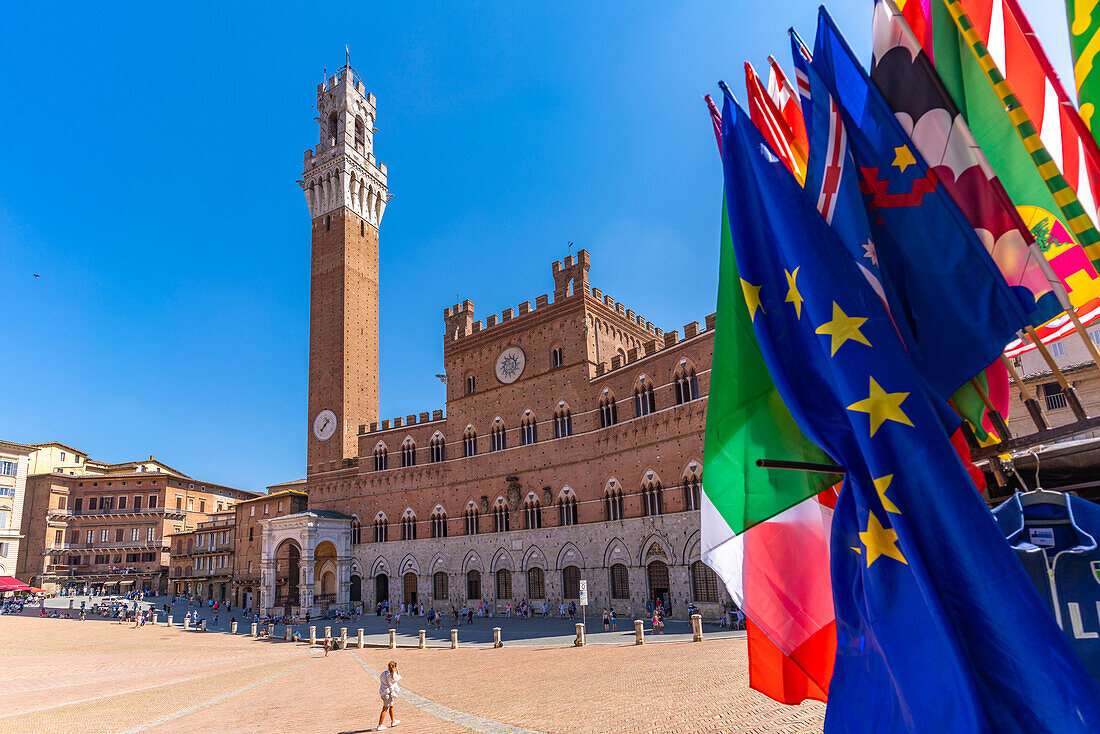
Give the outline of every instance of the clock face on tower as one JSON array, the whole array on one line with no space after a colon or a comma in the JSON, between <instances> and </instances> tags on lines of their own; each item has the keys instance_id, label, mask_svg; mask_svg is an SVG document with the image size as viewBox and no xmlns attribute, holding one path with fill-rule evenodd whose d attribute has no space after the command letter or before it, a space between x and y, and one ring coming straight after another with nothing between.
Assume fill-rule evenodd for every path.
<instances>
[{"instance_id":1,"label":"clock face on tower","mask_svg":"<svg viewBox=\"0 0 1100 734\"><path fill-rule=\"evenodd\" d=\"M518 347L512 346L504 350L498 357L495 363L495 374L498 380L506 385L514 382L522 375L525 365L525 353Z\"/></svg>"},{"instance_id":2,"label":"clock face on tower","mask_svg":"<svg viewBox=\"0 0 1100 734\"><path fill-rule=\"evenodd\" d=\"M338 422L336 414L331 409L324 409L318 413L313 422L313 431L316 438L321 441L327 441L336 431Z\"/></svg>"}]
</instances>

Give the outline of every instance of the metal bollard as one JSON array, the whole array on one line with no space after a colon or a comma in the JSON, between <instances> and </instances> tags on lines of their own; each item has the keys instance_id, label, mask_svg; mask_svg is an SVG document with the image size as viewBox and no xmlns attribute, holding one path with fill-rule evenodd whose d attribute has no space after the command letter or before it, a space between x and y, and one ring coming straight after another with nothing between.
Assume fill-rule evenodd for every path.
<instances>
[{"instance_id":1,"label":"metal bollard","mask_svg":"<svg viewBox=\"0 0 1100 734\"><path fill-rule=\"evenodd\" d=\"M167 619L167 625L169 628L173 626L173 618L170 614Z\"/></svg>"},{"instance_id":2,"label":"metal bollard","mask_svg":"<svg viewBox=\"0 0 1100 734\"><path fill-rule=\"evenodd\" d=\"M451 649L456 649L458 646L458 629L451 629Z\"/></svg>"},{"instance_id":3,"label":"metal bollard","mask_svg":"<svg viewBox=\"0 0 1100 734\"><path fill-rule=\"evenodd\" d=\"M358 646L361 650L364 646L364 631L361 627L358 630Z\"/></svg>"},{"instance_id":4,"label":"metal bollard","mask_svg":"<svg viewBox=\"0 0 1100 734\"><path fill-rule=\"evenodd\" d=\"M309 630L310 640L310 646L316 645L317 640L316 633L316 626L310 626Z\"/></svg>"},{"instance_id":5,"label":"metal bollard","mask_svg":"<svg viewBox=\"0 0 1100 734\"><path fill-rule=\"evenodd\" d=\"M258 637L258 623L251 623L251 637L255 638Z\"/></svg>"},{"instance_id":6,"label":"metal bollard","mask_svg":"<svg viewBox=\"0 0 1100 734\"><path fill-rule=\"evenodd\" d=\"M390 649L396 649L396 630L391 628L389 631L389 645Z\"/></svg>"},{"instance_id":7,"label":"metal bollard","mask_svg":"<svg viewBox=\"0 0 1100 734\"><path fill-rule=\"evenodd\" d=\"M691 618L693 637L693 642L698 642L703 641L702 622L701 614L692 614Z\"/></svg>"},{"instance_id":8,"label":"metal bollard","mask_svg":"<svg viewBox=\"0 0 1100 734\"><path fill-rule=\"evenodd\" d=\"M501 638L501 627L493 627L494 643L494 648L501 648L503 645Z\"/></svg>"},{"instance_id":9,"label":"metal bollard","mask_svg":"<svg viewBox=\"0 0 1100 734\"><path fill-rule=\"evenodd\" d=\"M636 645L644 645L644 631L643 627L644 623L642 620L635 620Z\"/></svg>"},{"instance_id":10,"label":"metal bollard","mask_svg":"<svg viewBox=\"0 0 1100 734\"><path fill-rule=\"evenodd\" d=\"M418 649L425 649L425 640L426 634L425 630L419 630Z\"/></svg>"},{"instance_id":11,"label":"metal bollard","mask_svg":"<svg viewBox=\"0 0 1100 734\"><path fill-rule=\"evenodd\" d=\"M231 634L237 634L238 628L238 622L235 620L231 622Z\"/></svg>"},{"instance_id":12,"label":"metal bollard","mask_svg":"<svg viewBox=\"0 0 1100 734\"><path fill-rule=\"evenodd\" d=\"M585 646L586 642L585 631L585 627L583 623L576 623L576 638L574 642L574 646Z\"/></svg>"}]
</instances>

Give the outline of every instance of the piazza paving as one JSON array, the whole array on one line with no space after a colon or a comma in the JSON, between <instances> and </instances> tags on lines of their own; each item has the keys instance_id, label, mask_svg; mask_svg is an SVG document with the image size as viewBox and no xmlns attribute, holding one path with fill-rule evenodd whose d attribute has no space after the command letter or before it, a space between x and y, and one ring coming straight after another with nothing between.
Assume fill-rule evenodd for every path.
<instances>
[{"instance_id":1,"label":"piazza paving","mask_svg":"<svg viewBox=\"0 0 1100 734\"><path fill-rule=\"evenodd\" d=\"M550 636L544 646L531 638L498 650L486 645L427 648L370 646L325 652L308 644L148 625L140 629L103 620L80 621L29 616L0 616L0 732L328 732L348 734L374 730L380 706L376 676L393 658L404 678L396 732L624 732L818 732L823 728L824 706L811 701L798 707L784 707L747 688L746 642L740 634L697 643L670 640L642 646L608 642L575 649ZM415 645L415 639L402 636L401 644ZM359 625L349 621L349 635Z\"/></svg>"}]
</instances>

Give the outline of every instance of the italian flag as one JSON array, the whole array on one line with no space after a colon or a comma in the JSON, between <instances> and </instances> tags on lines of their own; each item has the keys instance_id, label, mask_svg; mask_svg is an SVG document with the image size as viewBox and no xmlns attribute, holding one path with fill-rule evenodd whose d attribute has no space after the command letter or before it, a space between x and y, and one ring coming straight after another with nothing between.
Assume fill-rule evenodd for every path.
<instances>
[{"instance_id":1,"label":"italian flag","mask_svg":"<svg viewBox=\"0 0 1100 734\"><path fill-rule=\"evenodd\" d=\"M836 652L836 632L830 582L828 544L832 491L826 487L838 479L835 475L757 468L757 458L833 464L829 457L804 437L780 397L759 350L737 268L729 226L729 214L724 201L716 330L705 439L702 515L702 559L720 575L734 600L750 620L748 631L750 686L782 703L795 704L809 698L825 702Z\"/></svg>"}]
</instances>

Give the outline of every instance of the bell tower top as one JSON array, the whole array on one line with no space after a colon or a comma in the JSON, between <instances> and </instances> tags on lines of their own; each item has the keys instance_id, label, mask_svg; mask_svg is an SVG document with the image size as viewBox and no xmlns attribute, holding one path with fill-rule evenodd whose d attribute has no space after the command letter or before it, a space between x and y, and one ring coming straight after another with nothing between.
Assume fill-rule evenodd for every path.
<instances>
[{"instance_id":1,"label":"bell tower top","mask_svg":"<svg viewBox=\"0 0 1100 734\"><path fill-rule=\"evenodd\" d=\"M303 180L298 181L303 190L313 219L345 206L377 228L389 197L387 185L387 167L377 161L373 150L376 115L376 97L368 93L358 73L348 64L317 86L316 109L320 140L315 148L304 152Z\"/></svg>"}]
</instances>

